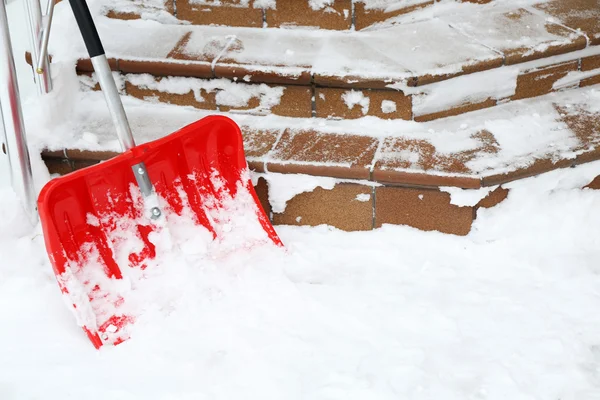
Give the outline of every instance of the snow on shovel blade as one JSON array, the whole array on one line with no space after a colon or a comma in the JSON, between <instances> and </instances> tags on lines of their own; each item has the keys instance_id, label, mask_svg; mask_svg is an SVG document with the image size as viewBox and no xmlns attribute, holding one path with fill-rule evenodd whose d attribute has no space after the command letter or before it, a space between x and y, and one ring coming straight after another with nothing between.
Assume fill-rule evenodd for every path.
<instances>
[{"instance_id":1,"label":"snow on shovel blade","mask_svg":"<svg viewBox=\"0 0 600 400\"><path fill-rule=\"evenodd\" d=\"M60 287L77 319L96 348L106 344L118 344L129 338L128 330L136 317L127 303L132 280L140 277L140 273L157 255L157 247L152 238L162 230L170 215L191 218L196 225L206 228L214 239L222 239L237 221L246 218L249 213L254 214L259 234L234 240L237 246L250 247L257 243L281 243L259 202L248 175L240 129L232 120L221 116L211 116L198 121L164 138L138 146L110 160L52 180L41 190L38 205L47 251ZM148 217L147 210L137 187L132 166L144 161L164 216L155 222Z\"/></svg>"}]
</instances>

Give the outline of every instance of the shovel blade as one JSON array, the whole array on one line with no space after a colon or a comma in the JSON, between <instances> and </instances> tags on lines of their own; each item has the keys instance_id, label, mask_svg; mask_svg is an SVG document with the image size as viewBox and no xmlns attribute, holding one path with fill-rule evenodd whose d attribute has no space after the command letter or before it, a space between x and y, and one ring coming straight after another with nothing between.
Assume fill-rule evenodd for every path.
<instances>
[{"instance_id":1,"label":"shovel blade","mask_svg":"<svg viewBox=\"0 0 600 400\"><path fill-rule=\"evenodd\" d=\"M46 248L60 288L78 321L96 348L106 344L116 345L129 338L128 329L136 318L127 311L127 271L143 270L148 262L156 257L156 248L150 237L157 227L148 216L143 199L138 191L132 167L143 162L165 213L187 216L206 229L216 238L222 233L223 218L215 217L215 210L222 210L224 201L234 199L242 189L249 207L244 209L254 213L268 241L278 245L282 244L260 204L249 178L243 148L242 132L233 120L221 116L210 116L191 124L164 138L138 146L112 159L52 180L42 190L37 202Z\"/></svg>"}]
</instances>

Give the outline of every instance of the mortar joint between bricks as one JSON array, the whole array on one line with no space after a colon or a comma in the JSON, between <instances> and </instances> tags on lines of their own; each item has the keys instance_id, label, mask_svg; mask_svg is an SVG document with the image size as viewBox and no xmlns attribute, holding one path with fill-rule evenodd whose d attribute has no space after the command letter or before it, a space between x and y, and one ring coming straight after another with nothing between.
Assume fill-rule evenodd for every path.
<instances>
[{"instance_id":1,"label":"mortar joint between bricks","mask_svg":"<svg viewBox=\"0 0 600 400\"><path fill-rule=\"evenodd\" d=\"M355 0L352 0L351 5L351 24L350 31L356 31L356 24L355 5Z\"/></svg>"},{"instance_id":2,"label":"mortar joint between bricks","mask_svg":"<svg viewBox=\"0 0 600 400\"><path fill-rule=\"evenodd\" d=\"M374 186L370 189L372 189L372 202L371 200L372 206L372 226L371 228L372 230L376 228L376 187Z\"/></svg>"},{"instance_id":3,"label":"mortar joint between bricks","mask_svg":"<svg viewBox=\"0 0 600 400\"><path fill-rule=\"evenodd\" d=\"M316 86L314 80L314 73L311 73L310 77L311 95L311 116L312 118L316 118L317 114L316 105Z\"/></svg>"}]
</instances>

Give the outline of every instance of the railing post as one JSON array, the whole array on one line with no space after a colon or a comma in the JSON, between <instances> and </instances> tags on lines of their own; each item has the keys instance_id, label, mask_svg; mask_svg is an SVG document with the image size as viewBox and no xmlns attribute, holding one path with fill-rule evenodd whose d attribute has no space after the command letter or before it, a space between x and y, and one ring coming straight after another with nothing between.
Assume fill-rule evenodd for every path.
<instances>
[{"instance_id":1,"label":"railing post","mask_svg":"<svg viewBox=\"0 0 600 400\"><path fill-rule=\"evenodd\" d=\"M52 89L52 82L49 67L49 60L47 54L42 61L43 67L40 74L35 72L37 66L40 65L40 53L42 44L43 26L44 28L41 6L39 0L23 0L25 4L26 13L28 16L32 61L32 65L34 70L34 78L37 84L39 93L42 94L49 93Z\"/></svg>"},{"instance_id":2,"label":"railing post","mask_svg":"<svg viewBox=\"0 0 600 400\"><path fill-rule=\"evenodd\" d=\"M6 140L7 151L10 165L12 185L15 191L20 198L32 223L37 222L36 198L34 188L30 158L26 140L25 127L21 108L20 97L8 23L7 13L4 0L0 0L0 113L3 109L2 117Z\"/></svg>"}]
</instances>

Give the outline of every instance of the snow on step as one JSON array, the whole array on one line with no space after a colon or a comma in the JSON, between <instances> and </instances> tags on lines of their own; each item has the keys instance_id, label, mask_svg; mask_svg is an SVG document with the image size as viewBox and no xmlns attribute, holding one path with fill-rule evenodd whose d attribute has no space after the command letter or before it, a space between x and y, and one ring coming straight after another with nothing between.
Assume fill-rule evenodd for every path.
<instances>
[{"instance_id":1,"label":"snow on step","mask_svg":"<svg viewBox=\"0 0 600 400\"><path fill-rule=\"evenodd\" d=\"M551 53L555 54L584 48L586 44L586 39L584 35L549 21L542 16L534 14L526 9L508 9L504 7L500 9L491 9L487 8L477 12L457 13L440 17L446 22L468 36L489 47L502 52L506 58L505 64L512 64L529 60L538 57L542 54Z\"/></svg>"},{"instance_id":2,"label":"snow on step","mask_svg":"<svg viewBox=\"0 0 600 400\"><path fill-rule=\"evenodd\" d=\"M324 31L299 31L283 29L259 29L172 25L162 25L152 21L124 21L97 17L97 23L109 57L128 59L164 60L176 50L178 60L171 58L175 62L206 61L223 64L240 64L250 68L259 68L269 71L282 71L288 75L306 70L328 76L353 76L385 78L390 81L398 81L415 76L444 76L502 64L501 56L495 52L459 33L440 20L436 19L406 26L399 26L388 30L364 33ZM87 58L84 46L68 7L60 3L56 10L57 29L53 30L53 41L50 50L56 61L78 58ZM182 41L183 36L191 33L188 40Z\"/></svg>"}]
</instances>

